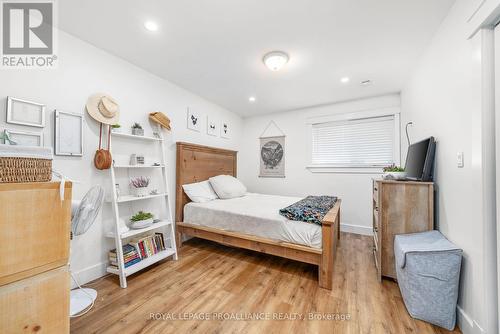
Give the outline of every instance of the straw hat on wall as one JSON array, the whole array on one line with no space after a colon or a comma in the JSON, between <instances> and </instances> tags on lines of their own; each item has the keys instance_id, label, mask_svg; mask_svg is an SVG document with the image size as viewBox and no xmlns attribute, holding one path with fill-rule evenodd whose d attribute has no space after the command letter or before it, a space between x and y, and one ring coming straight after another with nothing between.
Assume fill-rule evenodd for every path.
<instances>
[{"instance_id":1,"label":"straw hat on wall","mask_svg":"<svg viewBox=\"0 0 500 334\"><path fill-rule=\"evenodd\" d=\"M149 114L149 118L153 121L159 124L163 127L171 131L170 120L166 115L161 112L152 112Z\"/></svg>"},{"instance_id":2,"label":"straw hat on wall","mask_svg":"<svg viewBox=\"0 0 500 334\"><path fill-rule=\"evenodd\" d=\"M120 112L118 103L111 97L103 93L97 93L90 96L87 102L86 107L87 111L92 118L101 123L111 125L117 124L119 122L119 118Z\"/></svg>"}]
</instances>

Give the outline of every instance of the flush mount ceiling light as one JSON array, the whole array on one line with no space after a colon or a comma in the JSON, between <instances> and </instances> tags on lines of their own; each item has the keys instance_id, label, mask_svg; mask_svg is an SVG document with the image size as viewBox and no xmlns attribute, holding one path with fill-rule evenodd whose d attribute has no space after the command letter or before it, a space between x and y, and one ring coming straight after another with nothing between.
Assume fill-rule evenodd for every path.
<instances>
[{"instance_id":1,"label":"flush mount ceiling light","mask_svg":"<svg viewBox=\"0 0 500 334\"><path fill-rule=\"evenodd\" d=\"M256 98L254 96L250 96L248 100L249 100L250 103L252 103L256 102Z\"/></svg>"},{"instance_id":2,"label":"flush mount ceiling light","mask_svg":"<svg viewBox=\"0 0 500 334\"><path fill-rule=\"evenodd\" d=\"M159 28L158 24L155 22L151 21L147 21L144 23L144 27L149 31L154 32L158 30Z\"/></svg>"},{"instance_id":3,"label":"flush mount ceiling light","mask_svg":"<svg viewBox=\"0 0 500 334\"><path fill-rule=\"evenodd\" d=\"M264 55L263 60L264 64L272 71L278 71L288 62L289 58L289 57L285 52L279 51L273 51Z\"/></svg>"},{"instance_id":4,"label":"flush mount ceiling light","mask_svg":"<svg viewBox=\"0 0 500 334\"><path fill-rule=\"evenodd\" d=\"M350 80L350 78L348 77L343 77L340 79L341 83L348 83Z\"/></svg>"}]
</instances>

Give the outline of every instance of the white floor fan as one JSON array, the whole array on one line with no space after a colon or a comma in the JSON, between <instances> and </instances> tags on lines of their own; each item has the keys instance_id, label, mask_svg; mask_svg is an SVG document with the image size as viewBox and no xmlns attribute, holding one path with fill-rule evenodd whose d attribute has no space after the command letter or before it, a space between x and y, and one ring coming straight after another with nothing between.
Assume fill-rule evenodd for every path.
<instances>
[{"instance_id":1,"label":"white floor fan","mask_svg":"<svg viewBox=\"0 0 500 334\"><path fill-rule=\"evenodd\" d=\"M100 186L93 186L86 194L81 201L73 201L72 208L71 235L71 240L75 236L84 234L91 226L94 222L102 206L104 198L104 189ZM74 317L82 315L89 311L93 306L97 296L97 291L89 288L82 288L72 273L71 275L78 288L71 290L70 295L70 317Z\"/></svg>"}]
</instances>

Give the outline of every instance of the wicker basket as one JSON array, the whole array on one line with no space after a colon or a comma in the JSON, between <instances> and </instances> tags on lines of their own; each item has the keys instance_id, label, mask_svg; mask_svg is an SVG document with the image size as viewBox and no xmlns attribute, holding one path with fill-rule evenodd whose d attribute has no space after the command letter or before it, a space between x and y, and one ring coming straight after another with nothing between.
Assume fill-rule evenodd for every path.
<instances>
[{"instance_id":1,"label":"wicker basket","mask_svg":"<svg viewBox=\"0 0 500 334\"><path fill-rule=\"evenodd\" d=\"M0 183L38 182L46 182L51 180L52 166L52 160L48 159L14 157L13 157L0 157Z\"/></svg>"}]
</instances>

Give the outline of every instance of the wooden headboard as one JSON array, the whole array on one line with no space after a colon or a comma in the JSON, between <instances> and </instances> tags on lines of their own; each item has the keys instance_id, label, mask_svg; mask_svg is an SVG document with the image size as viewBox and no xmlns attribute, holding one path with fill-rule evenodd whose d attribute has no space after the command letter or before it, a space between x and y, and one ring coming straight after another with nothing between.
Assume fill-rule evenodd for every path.
<instances>
[{"instance_id":1,"label":"wooden headboard","mask_svg":"<svg viewBox=\"0 0 500 334\"><path fill-rule=\"evenodd\" d=\"M177 142L176 180L176 213L175 217L177 222L183 222L183 212L184 206L191 201L183 191L182 185L207 180L211 177L223 174L236 177L237 173L237 152L229 150L216 148L181 142Z\"/></svg>"}]
</instances>

